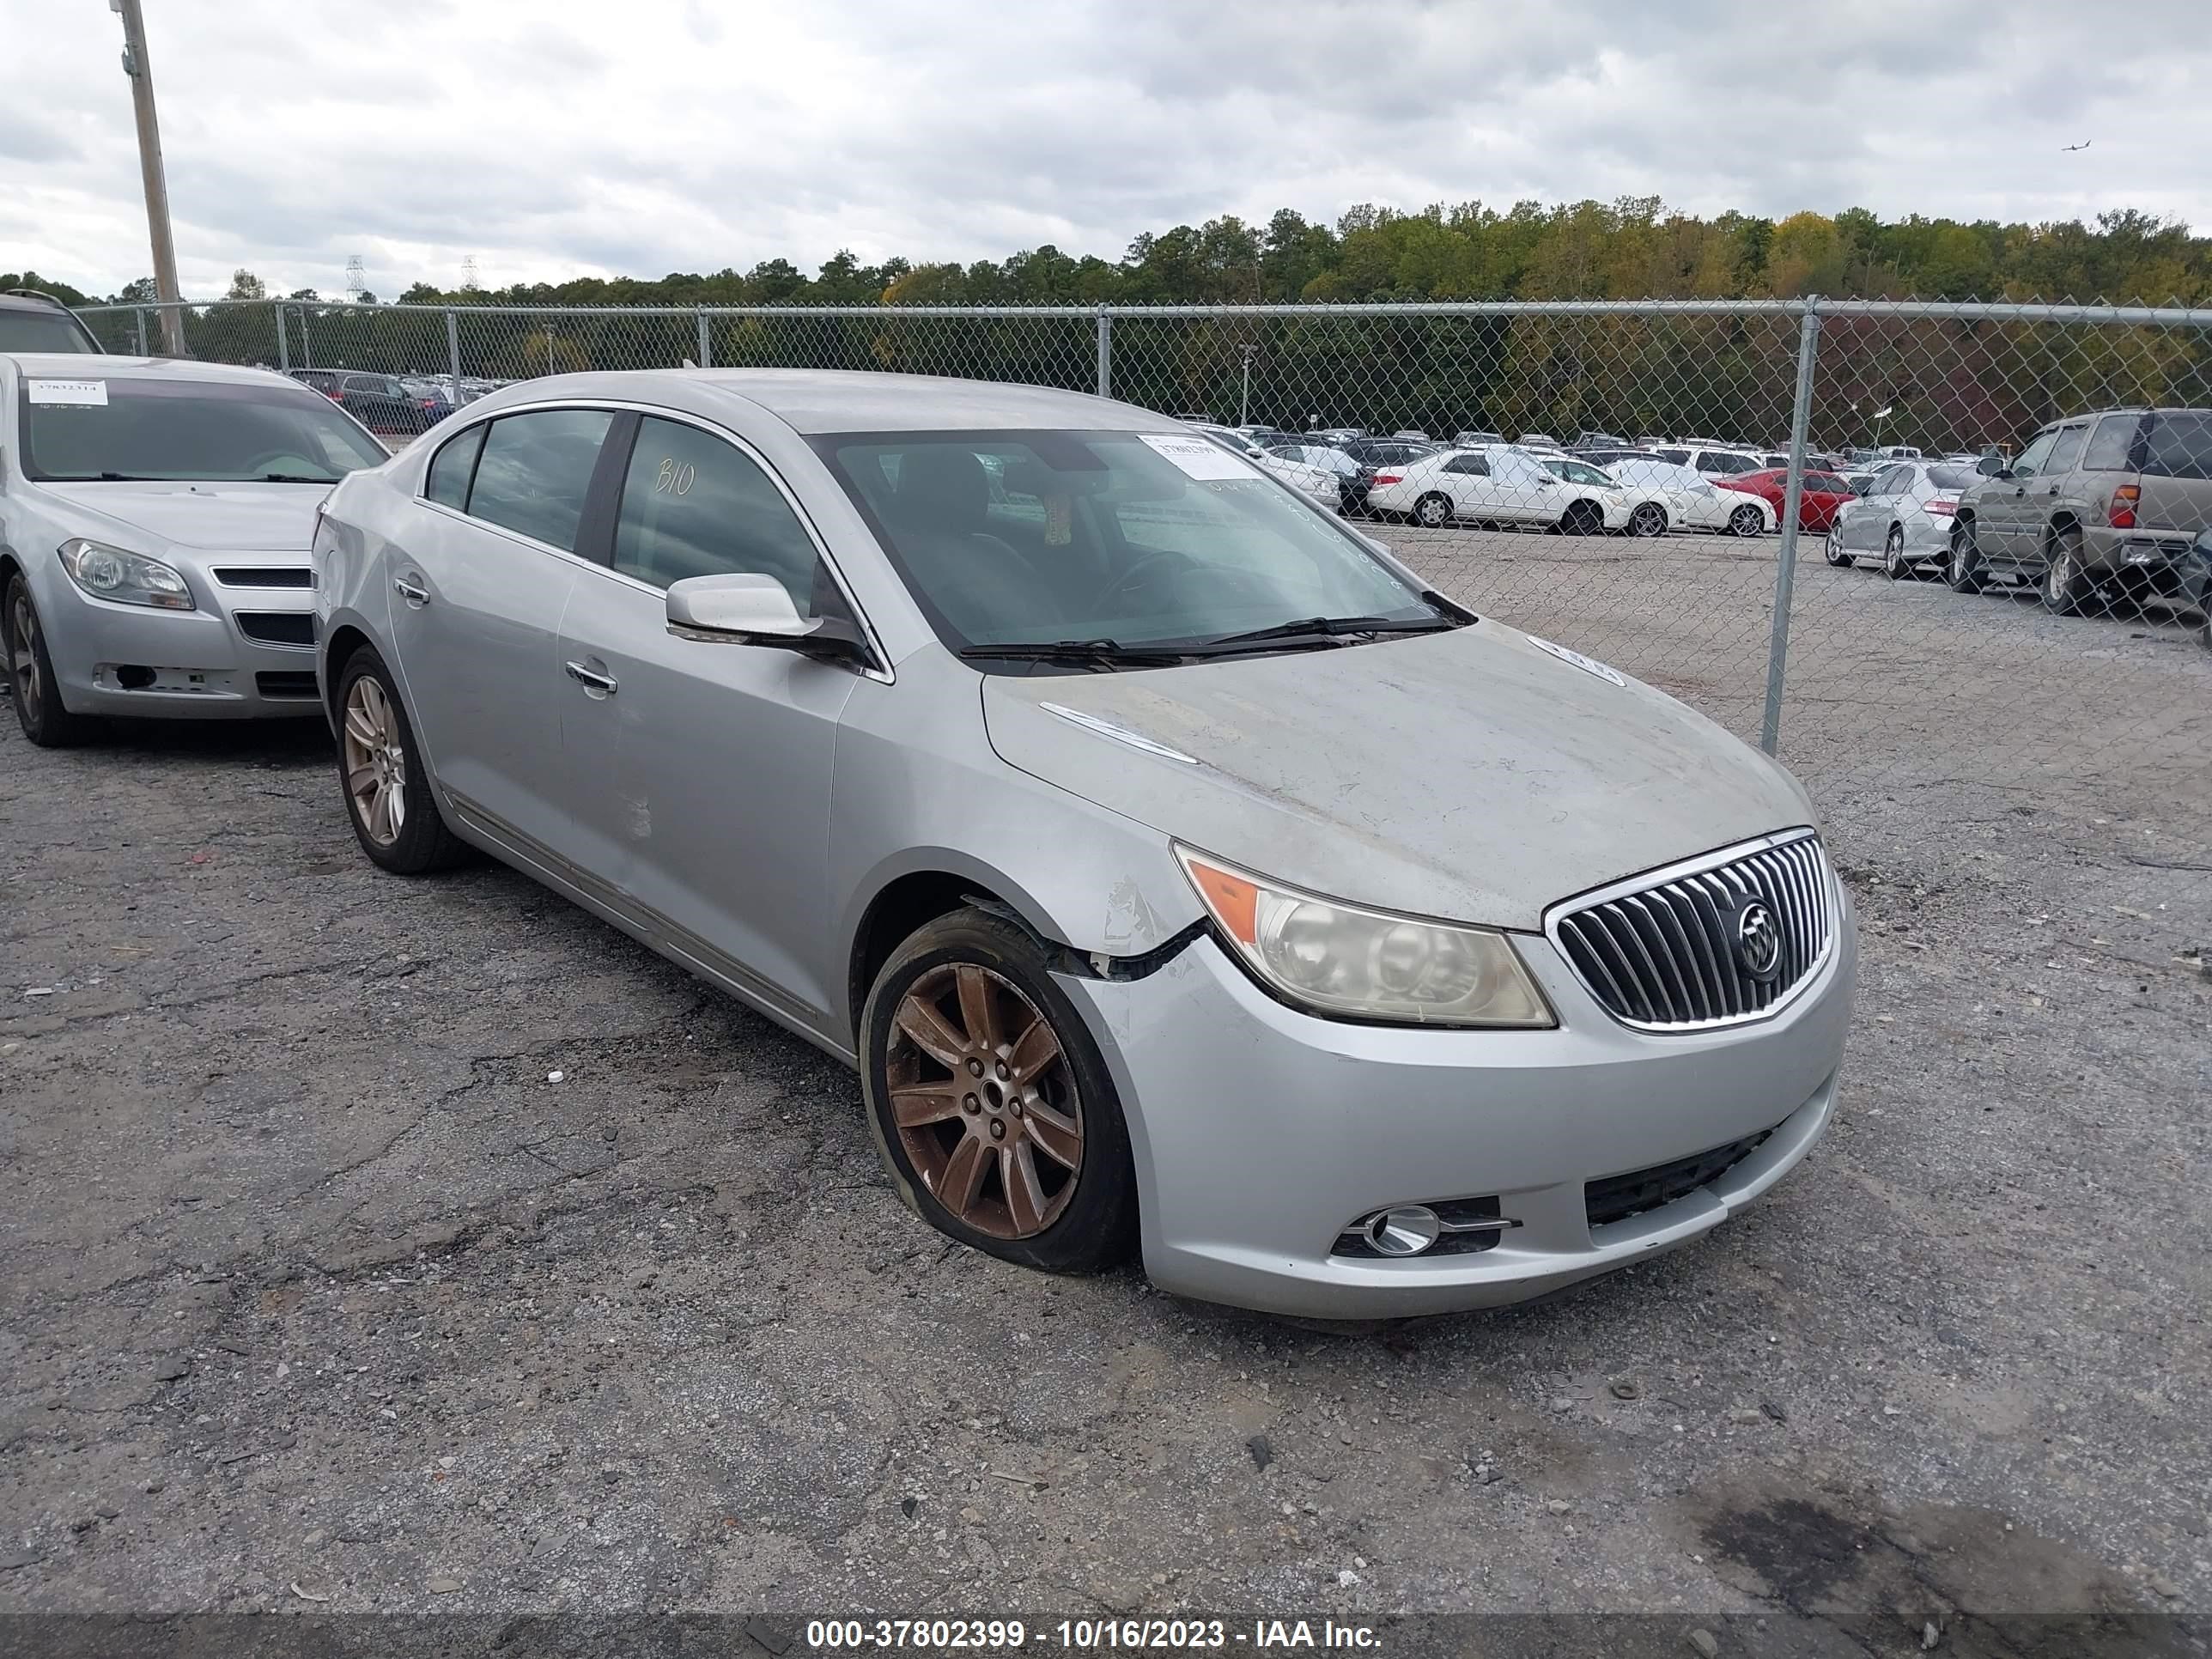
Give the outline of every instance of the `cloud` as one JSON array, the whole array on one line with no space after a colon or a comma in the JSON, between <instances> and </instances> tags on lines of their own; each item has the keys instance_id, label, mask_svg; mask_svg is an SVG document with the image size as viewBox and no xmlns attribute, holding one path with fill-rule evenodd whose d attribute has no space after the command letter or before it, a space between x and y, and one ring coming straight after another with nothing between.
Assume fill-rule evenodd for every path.
<instances>
[{"instance_id":1,"label":"cloud","mask_svg":"<svg viewBox=\"0 0 2212 1659\"><path fill-rule=\"evenodd\" d=\"M1326 220L1359 200L1395 205L1655 195L1689 212L1838 210L2041 221L2130 205L2188 220L2212 218L2212 186L2196 161L2212 141L2212 112L2199 96L2212 57L2193 4L2150 0L2131 10L2128 35L2158 50L2111 52L2111 18L2054 0L2021 0L1999 15L1966 0L1886 1L1815 24L1792 6L1596 0L1474 6L1405 0L1273 0L1267 6L1104 0L1019 8L980 0L906 5L632 0L619 7L390 0L369 8L312 0L173 0L149 21L180 261L188 292L217 292L240 264L281 289L339 289L349 256L362 253L371 288L389 295L419 278L450 286L472 255L484 283L738 267L781 256L810 268L846 245L866 258L974 260L1042 243L1117 257L1135 234L1232 212L1257 222L1282 204ZM118 27L96 4L0 0L15 95L0 112L0 256L104 292L144 271L146 234Z\"/></svg>"}]
</instances>

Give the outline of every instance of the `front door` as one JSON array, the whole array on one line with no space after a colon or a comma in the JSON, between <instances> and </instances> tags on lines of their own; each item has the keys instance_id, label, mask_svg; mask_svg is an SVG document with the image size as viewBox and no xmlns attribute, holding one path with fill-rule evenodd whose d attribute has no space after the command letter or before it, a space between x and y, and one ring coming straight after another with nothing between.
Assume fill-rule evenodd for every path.
<instances>
[{"instance_id":1,"label":"front door","mask_svg":"<svg viewBox=\"0 0 2212 1659\"><path fill-rule=\"evenodd\" d=\"M2077 468L2090 427L2087 422L2075 422L2062 427L2039 477L2029 483L2022 498L2027 510L2015 532L2015 562L2029 565L2039 573L2048 551L2047 527L2062 508L2081 509L2077 492L2081 481Z\"/></svg>"},{"instance_id":2,"label":"front door","mask_svg":"<svg viewBox=\"0 0 2212 1659\"><path fill-rule=\"evenodd\" d=\"M598 410L553 410L516 414L458 434L433 458L415 532L388 554L393 641L417 737L440 786L460 810L503 840L521 836L569 857L574 842L560 747L560 623L581 566L569 555L576 544L589 487L611 416Z\"/></svg>"},{"instance_id":3,"label":"front door","mask_svg":"<svg viewBox=\"0 0 2212 1659\"><path fill-rule=\"evenodd\" d=\"M2011 566L2020 556L2029 513L2028 494L2031 485L2040 488L2038 483L2059 433L2055 428L2037 435L2013 464L2010 477L1994 480L1978 495L1974 527L1976 552L1988 563Z\"/></svg>"},{"instance_id":4,"label":"front door","mask_svg":"<svg viewBox=\"0 0 2212 1659\"><path fill-rule=\"evenodd\" d=\"M574 781L586 866L630 917L667 945L806 1025L833 1032L844 1026L842 966L829 940L827 877L831 769L839 718L859 679L854 670L775 647L675 636L666 623L665 589L686 577L730 573L774 574L805 617L844 610L842 599L787 495L759 461L722 435L684 422L649 416L640 422L623 471L608 568L583 572L562 631L558 654L570 678L559 697L566 768Z\"/></svg>"}]
</instances>

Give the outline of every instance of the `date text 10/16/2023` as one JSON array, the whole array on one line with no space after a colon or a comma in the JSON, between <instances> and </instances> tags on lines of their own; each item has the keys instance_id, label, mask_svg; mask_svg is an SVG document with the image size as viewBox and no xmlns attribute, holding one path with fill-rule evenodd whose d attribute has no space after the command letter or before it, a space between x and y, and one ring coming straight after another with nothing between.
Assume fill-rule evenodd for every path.
<instances>
[{"instance_id":1,"label":"date text 10/16/2023","mask_svg":"<svg viewBox=\"0 0 2212 1659\"><path fill-rule=\"evenodd\" d=\"M884 1649L1019 1650L1032 1644L1083 1652L1237 1649L1260 1652L1324 1650L1375 1652L1381 1646L1371 1626L1301 1620L1260 1619L1243 1625L1217 1619L1131 1619L1063 1620L1032 1630L1019 1620L950 1619L835 1620L810 1621L805 1629L806 1645L819 1651Z\"/></svg>"}]
</instances>

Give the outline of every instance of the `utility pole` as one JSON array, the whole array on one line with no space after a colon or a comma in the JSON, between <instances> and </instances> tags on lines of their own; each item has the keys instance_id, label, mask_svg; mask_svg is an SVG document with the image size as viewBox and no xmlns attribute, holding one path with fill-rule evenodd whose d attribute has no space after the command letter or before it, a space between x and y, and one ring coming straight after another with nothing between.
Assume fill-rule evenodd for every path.
<instances>
[{"instance_id":1,"label":"utility pole","mask_svg":"<svg viewBox=\"0 0 2212 1659\"><path fill-rule=\"evenodd\" d=\"M165 354L177 358L185 355L180 300L154 92L139 0L110 0L111 8L122 16L125 42L122 67L131 78L154 266Z\"/></svg>"}]
</instances>

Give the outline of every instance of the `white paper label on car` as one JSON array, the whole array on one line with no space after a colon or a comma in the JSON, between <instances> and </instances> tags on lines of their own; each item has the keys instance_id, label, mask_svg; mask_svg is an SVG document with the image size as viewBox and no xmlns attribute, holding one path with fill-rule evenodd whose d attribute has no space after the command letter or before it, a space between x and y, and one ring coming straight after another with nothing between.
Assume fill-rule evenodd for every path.
<instances>
[{"instance_id":1,"label":"white paper label on car","mask_svg":"<svg viewBox=\"0 0 2212 1659\"><path fill-rule=\"evenodd\" d=\"M32 404L70 405L105 407L108 402L106 382L101 380L29 379L27 382L27 398Z\"/></svg>"},{"instance_id":2,"label":"white paper label on car","mask_svg":"<svg viewBox=\"0 0 2212 1659\"><path fill-rule=\"evenodd\" d=\"M1238 457L1204 437L1146 434L1139 434L1141 441L1168 459L1187 476L1200 481L1250 480L1260 477L1257 470Z\"/></svg>"},{"instance_id":3,"label":"white paper label on car","mask_svg":"<svg viewBox=\"0 0 2212 1659\"><path fill-rule=\"evenodd\" d=\"M1625 687L1627 682L1619 672L1604 664L1565 647L1534 635L1524 635L1531 645L1562 661L1568 663L1603 679L1618 687Z\"/></svg>"}]
</instances>

